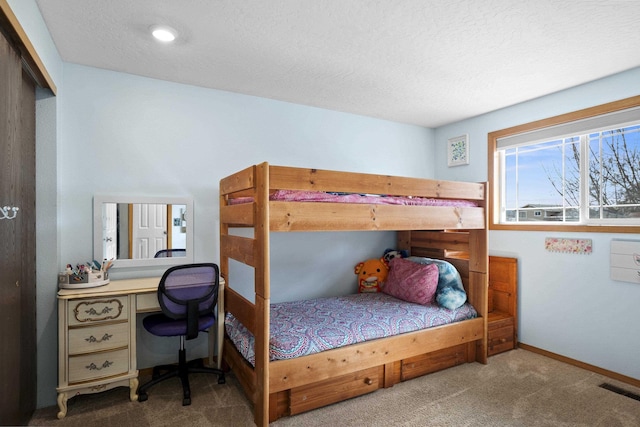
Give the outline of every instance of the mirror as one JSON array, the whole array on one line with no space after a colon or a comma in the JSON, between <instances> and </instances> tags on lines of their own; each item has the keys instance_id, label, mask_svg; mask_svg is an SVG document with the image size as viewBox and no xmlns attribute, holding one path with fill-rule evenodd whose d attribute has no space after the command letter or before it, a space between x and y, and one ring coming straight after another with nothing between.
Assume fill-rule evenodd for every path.
<instances>
[{"instance_id":1,"label":"mirror","mask_svg":"<svg viewBox=\"0 0 640 427\"><path fill-rule=\"evenodd\" d=\"M113 267L131 267L160 266L189 263L193 262L193 202L190 198L180 197L164 197L95 195L93 208L94 218L93 237L94 259L101 261L105 259L113 261Z\"/></svg>"}]
</instances>

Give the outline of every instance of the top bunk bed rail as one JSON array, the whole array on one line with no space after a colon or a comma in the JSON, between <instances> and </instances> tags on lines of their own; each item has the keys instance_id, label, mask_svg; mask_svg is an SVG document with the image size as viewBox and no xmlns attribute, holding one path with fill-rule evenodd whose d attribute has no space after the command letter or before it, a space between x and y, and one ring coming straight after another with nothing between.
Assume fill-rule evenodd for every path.
<instances>
[{"instance_id":1,"label":"top bunk bed rail","mask_svg":"<svg viewBox=\"0 0 640 427\"><path fill-rule=\"evenodd\" d=\"M249 227L256 223L256 209L253 205L268 207L269 231L325 231L329 229L336 231L441 229L486 229L485 200L486 187L484 183L475 183L437 180L278 166L261 163L247 168L220 180L221 212L221 221L231 226ZM290 190L365 194L470 201L474 202L475 206L428 206L433 214L424 216L424 206L402 206L370 203L360 204L351 203L288 201L270 201L269 196L278 190ZM249 198L252 203L232 204L234 199Z\"/></svg>"},{"instance_id":2,"label":"top bunk bed rail","mask_svg":"<svg viewBox=\"0 0 640 427\"><path fill-rule=\"evenodd\" d=\"M270 165L266 162L258 165L254 165L224 178L220 182L220 188L222 192L230 197L239 197L252 195L252 190L256 188L258 177L257 167L268 169L268 187L273 190L280 189L361 193L364 192L373 194L473 200L480 202L485 198L485 183L478 183L436 180L417 178L326 170L311 168L286 167Z\"/></svg>"}]
</instances>

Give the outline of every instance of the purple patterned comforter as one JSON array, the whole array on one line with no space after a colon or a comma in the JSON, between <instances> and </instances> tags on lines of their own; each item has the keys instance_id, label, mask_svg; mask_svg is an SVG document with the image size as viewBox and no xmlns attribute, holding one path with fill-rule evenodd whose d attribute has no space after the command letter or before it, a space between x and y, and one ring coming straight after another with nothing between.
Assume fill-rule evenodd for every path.
<instances>
[{"instance_id":1,"label":"purple patterned comforter","mask_svg":"<svg viewBox=\"0 0 640 427\"><path fill-rule=\"evenodd\" d=\"M271 304L270 339L270 360L289 359L361 342L460 321L477 317L477 311L468 303L455 310L449 310L436 305L422 305L406 302L382 293L365 293L345 296ZM228 335L239 351L251 364L255 365L254 337L234 316L227 312L225 319L225 328Z\"/></svg>"},{"instance_id":2,"label":"purple patterned comforter","mask_svg":"<svg viewBox=\"0 0 640 427\"><path fill-rule=\"evenodd\" d=\"M277 190L270 196L270 200L275 201L320 202L371 204L406 205L423 206L443 206L466 207L476 207L477 203L466 200L440 199L435 198L390 196L350 193L336 193L312 191ZM230 204L238 204L252 202L254 198L248 197L230 199Z\"/></svg>"}]
</instances>

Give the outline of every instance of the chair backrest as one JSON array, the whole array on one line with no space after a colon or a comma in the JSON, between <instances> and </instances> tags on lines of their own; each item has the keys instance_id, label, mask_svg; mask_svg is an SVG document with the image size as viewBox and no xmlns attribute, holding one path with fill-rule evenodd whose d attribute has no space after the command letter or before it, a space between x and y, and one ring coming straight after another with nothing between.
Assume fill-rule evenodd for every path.
<instances>
[{"instance_id":1,"label":"chair backrest","mask_svg":"<svg viewBox=\"0 0 640 427\"><path fill-rule=\"evenodd\" d=\"M176 257L186 257L186 249L162 249L155 253L154 258Z\"/></svg>"},{"instance_id":2,"label":"chair backrest","mask_svg":"<svg viewBox=\"0 0 640 427\"><path fill-rule=\"evenodd\" d=\"M165 271L158 286L158 298L163 314L173 319L187 319L187 339L194 339L198 334L198 317L208 314L213 314L217 302L219 283L219 269L217 265L212 263L199 263L174 266Z\"/></svg>"}]
</instances>

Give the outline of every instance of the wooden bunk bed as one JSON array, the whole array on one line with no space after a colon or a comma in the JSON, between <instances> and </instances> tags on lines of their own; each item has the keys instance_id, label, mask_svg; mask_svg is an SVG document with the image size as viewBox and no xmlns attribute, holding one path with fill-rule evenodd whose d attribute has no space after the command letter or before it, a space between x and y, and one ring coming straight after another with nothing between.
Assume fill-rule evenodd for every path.
<instances>
[{"instance_id":1,"label":"wooden bunk bed","mask_svg":"<svg viewBox=\"0 0 640 427\"><path fill-rule=\"evenodd\" d=\"M465 362L487 363L487 277L488 267L485 184L433 180L277 166L262 163L247 168L222 179L220 183L220 270L226 284L223 310L232 314L255 336L255 367L246 361L226 336L222 358L232 370L254 405L255 423L261 427L280 417L302 412L393 385L399 382ZM398 231L398 248L410 251L411 255L448 260L459 270L470 303L478 313L477 318L428 329L365 342L293 359L270 361L269 350L270 300L270 232L359 231ZM459 199L476 202L477 207L420 206L284 201L272 201L269 196L282 189L325 192L360 193L445 199ZM234 291L234 280L229 274L229 258L255 268L255 304ZM253 228L253 237L245 237L230 233L236 227ZM247 203L233 203L242 197Z\"/></svg>"}]
</instances>

